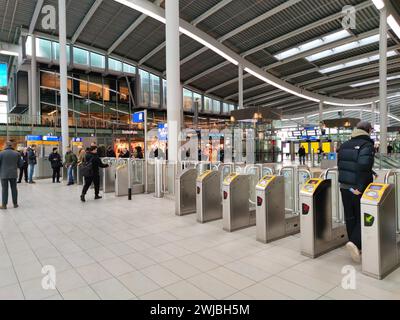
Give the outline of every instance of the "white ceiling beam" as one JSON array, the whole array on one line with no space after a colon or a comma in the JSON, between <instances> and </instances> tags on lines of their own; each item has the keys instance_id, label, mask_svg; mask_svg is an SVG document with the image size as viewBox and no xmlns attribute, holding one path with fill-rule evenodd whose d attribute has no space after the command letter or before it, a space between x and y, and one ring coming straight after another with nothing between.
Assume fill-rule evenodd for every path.
<instances>
[{"instance_id":1,"label":"white ceiling beam","mask_svg":"<svg viewBox=\"0 0 400 320\"><path fill-rule=\"evenodd\" d=\"M195 19L189 22L195 26L199 23L218 11L231 2L233 1L231 0L225 0L220 2ZM156 54L165 47L165 41L151 51L144 57L139 61L139 65L143 64L146 61ZM207 47L203 47L201 52L203 52L207 51ZM181 61L181 66L184 62ZM191 60L192 58L189 59L189 60L185 60L187 61ZM198 54L197 51L196 54Z\"/></svg>"},{"instance_id":2,"label":"white ceiling beam","mask_svg":"<svg viewBox=\"0 0 400 320\"><path fill-rule=\"evenodd\" d=\"M107 51L107 54L110 55L126 38L143 22L148 16L144 14L141 14L123 33L110 47ZM161 4L164 0L155 0L154 3L156 6L160 6Z\"/></svg>"},{"instance_id":3,"label":"white ceiling beam","mask_svg":"<svg viewBox=\"0 0 400 320\"><path fill-rule=\"evenodd\" d=\"M94 14L101 4L102 4L103 0L96 0L83 19L71 39L72 43L75 43L88 23Z\"/></svg>"},{"instance_id":4,"label":"white ceiling beam","mask_svg":"<svg viewBox=\"0 0 400 320\"><path fill-rule=\"evenodd\" d=\"M44 0L37 0L34 12L30 23L29 30L29 34L31 34L34 32L36 24L42 8L43 6Z\"/></svg>"},{"instance_id":5,"label":"white ceiling beam","mask_svg":"<svg viewBox=\"0 0 400 320\"><path fill-rule=\"evenodd\" d=\"M234 0L224 0L222 1L221 1L211 8L202 14L191 22L194 26L195 26L224 7Z\"/></svg>"}]
</instances>

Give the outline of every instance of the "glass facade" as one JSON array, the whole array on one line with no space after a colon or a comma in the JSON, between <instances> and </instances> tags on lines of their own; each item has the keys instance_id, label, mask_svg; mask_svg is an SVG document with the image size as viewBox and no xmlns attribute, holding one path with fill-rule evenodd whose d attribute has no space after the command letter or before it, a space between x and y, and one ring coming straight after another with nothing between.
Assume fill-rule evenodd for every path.
<instances>
[{"instance_id":1,"label":"glass facade","mask_svg":"<svg viewBox=\"0 0 400 320\"><path fill-rule=\"evenodd\" d=\"M79 73L69 74L68 86L71 114L75 117L83 118L89 115L109 120L122 119L129 121L129 116L131 112L131 102L130 94L134 88L129 89L126 79L110 76L103 76L99 74L83 72ZM121 74L133 75L137 73L140 77L138 92L141 92L137 103L141 107L159 108L167 109L167 81L156 75L130 64L111 57L106 61L106 55L77 47L73 47L72 58L76 69L88 70L90 68L105 70L108 63L108 69ZM196 105L200 113L228 115L230 111L235 109L234 105L201 94L183 87L183 111L193 113ZM53 114L58 112L59 100L59 75L51 71L42 70L40 79L42 114ZM54 62L59 61L59 43L48 39L36 38L37 57L45 61ZM32 53L31 38L28 35L26 43L26 53L29 57ZM68 63L71 57L70 52L71 48L68 44L67 49Z\"/></svg>"},{"instance_id":2,"label":"glass facade","mask_svg":"<svg viewBox=\"0 0 400 320\"><path fill-rule=\"evenodd\" d=\"M87 65L89 65L89 52L86 50L80 48L74 47L73 52L73 60L74 64Z\"/></svg>"}]
</instances>

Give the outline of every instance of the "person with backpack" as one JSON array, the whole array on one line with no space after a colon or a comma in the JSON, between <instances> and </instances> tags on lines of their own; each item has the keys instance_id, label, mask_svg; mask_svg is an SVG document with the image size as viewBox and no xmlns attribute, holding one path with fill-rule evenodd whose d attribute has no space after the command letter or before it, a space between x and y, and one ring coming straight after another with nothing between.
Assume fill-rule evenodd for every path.
<instances>
[{"instance_id":1,"label":"person with backpack","mask_svg":"<svg viewBox=\"0 0 400 320\"><path fill-rule=\"evenodd\" d=\"M361 198L364 191L377 175L373 170L375 154L374 146L374 142L370 137L372 130L372 125L366 121L360 121L357 125L352 134L351 139L341 145L338 155L338 165L340 189L342 197L347 232L349 241L346 245L346 248L355 262L359 263L361 259Z\"/></svg>"},{"instance_id":2,"label":"person with backpack","mask_svg":"<svg viewBox=\"0 0 400 320\"><path fill-rule=\"evenodd\" d=\"M100 187L100 175L99 168L106 168L110 166L107 164L103 164L100 158L97 153L97 146L91 146L88 153L85 155L85 160L81 166L80 169L85 180L81 196L80 198L82 202L86 201L85 197L87 192L92 184L94 184L95 196L95 200L103 198L99 195Z\"/></svg>"},{"instance_id":3,"label":"person with backpack","mask_svg":"<svg viewBox=\"0 0 400 320\"><path fill-rule=\"evenodd\" d=\"M60 183L60 171L63 165L62 164L62 160L60 155L58 152L58 148L53 148L53 152L50 154L48 159L51 165L51 167L53 171L52 179L53 183Z\"/></svg>"},{"instance_id":4,"label":"person with backpack","mask_svg":"<svg viewBox=\"0 0 400 320\"><path fill-rule=\"evenodd\" d=\"M68 147L65 156L65 165L67 169L67 173L68 181L67 185L69 186L74 184L74 169L76 166L78 162L78 158L77 157L72 151L70 147Z\"/></svg>"}]
</instances>

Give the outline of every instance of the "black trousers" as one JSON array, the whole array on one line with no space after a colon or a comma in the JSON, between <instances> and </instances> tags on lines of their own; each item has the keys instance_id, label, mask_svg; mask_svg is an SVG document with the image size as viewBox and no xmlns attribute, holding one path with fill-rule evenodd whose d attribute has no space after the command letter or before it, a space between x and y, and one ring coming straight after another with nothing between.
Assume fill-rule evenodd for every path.
<instances>
[{"instance_id":1,"label":"black trousers","mask_svg":"<svg viewBox=\"0 0 400 320\"><path fill-rule=\"evenodd\" d=\"M53 175L52 177L53 183L57 181L58 183L60 180L60 167L56 168L53 168Z\"/></svg>"},{"instance_id":2,"label":"black trousers","mask_svg":"<svg viewBox=\"0 0 400 320\"><path fill-rule=\"evenodd\" d=\"M350 190L345 189L341 189L342 200L344 208L344 213L346 225L347 232L349 241L353 242L361 251L361 208L360 204L361 200L361 195L357 195L353 194Z\"/></svg>"},{"instance_id":3,"label":"black trousers","mask_svg":"<svg viewBox=\"0 0 400 320\"><path fill-rule=\"evenodd\" d=\"M300 164L306 165L305 164L305 157L307 156L303 155L305 156L299 156Z\"/></svg>"},{"instance_id":4,"label":"black trousers","mask_svg":"<svg viewBox=\"0 0 400 320\"><path fill-rule=\"evenodd\" d=\"M9 192L8 189L10 185L10 187L12 196L13 204L16 205L18 204L18 198L17 183L17 179L1 179L2 191L2 204L3 206L7 206L8 202L8 196Z\"/></svg>"},{"instance_id":5,"label":"black trousers","mask_svg":"<svg viewBox=\"0 0 400 320\"><path fill-rule=\"evenodd\" d=\"M99 175L95 175L91 177L85 177L85 181L82 192L82 195L86 195L86 194L90 187L92 183L94 184L95 194L96 196L99 195L100 187L100 177Z\"/></svg>"},{"instance_id":6,"label":"black trousers","mask_svg":"<svg viewBox=\"0 0 400 320\"><path fill-rule=\"evenodd\" d=\"M25 167L20 168L19 178L18 181L21 182L24 175L25 177L25 181L28 182L28 166L23 166Z\"/></svg>"}]
</instances>

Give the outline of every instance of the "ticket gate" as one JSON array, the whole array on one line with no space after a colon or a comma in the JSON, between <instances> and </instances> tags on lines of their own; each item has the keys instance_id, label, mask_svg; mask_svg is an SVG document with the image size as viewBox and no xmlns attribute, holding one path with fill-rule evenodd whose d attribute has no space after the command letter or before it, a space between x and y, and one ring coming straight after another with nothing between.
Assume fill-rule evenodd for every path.
<instances>
[{"instance_id":1,"label":"ticket gate","mask_svg":"<svg viewBox=\"0 0 400 320\"><path fill-rule=\"evenodd\" d=\"M377 183L373 183L368 186L363 195L361 201L362 263L362 272L367 275L378 279L382 279L399 267L400 260L399 259L399 239L396 233L396 223L395 190L393 185Z\"/></svg>"},{"instance_id":2,"label":"ticket gate","mask_svg":"<svg viewBox=\"0 0 400 320\"><path fill-rule=\"evenodd\" d=\"M220 178L221 180L221 172L218 170L209 170L204 172L204 173L197 177L196 186L196 202L197 222L203 223L223 218L222 217L222 200Z\"/></svg>"},{"instance_id":3,"label":"ticket gate","mask_svg":"<svg viewBox=\"0 0 400 320\"><path fill-rule=\"evenodd\" d=\"M344 223L338 223L333 221L332 212L332 201L331 180L326 180L318 178L312 178L304 185L300 192L301 214L300 218L301 232L301 253L308 257L315 258L334 249L343 245L348 241L346 229Z\"/></svg>"},{"instance_id":4,"label":"ticket gate","mask_svg":"<svg viewBox=\"0 0 400 320\"><path fill-rule=\"evenodd\" d=\"M293 213L285 210L285 197L284 178L283 176L267 175L260 180L256 187L257 204L256 211L256 239L261 242L266 243L300 232L300 220L299 215Z\"/></svg>"},{"instance_id":5,"label":"ticket gate","mask_svg":"<svg viewBox=\"0 0 400 320\"><path fill-rule=\"evenodd\" d=\"M248 227L256 225L256 219L255 210L250 210L250 175L244 174L232 173L223 181L223 229L229 232Z\"/></svg>"},{"instance_id":6,"label":"ticket gate","mask_svg":"<svg viewBox=\"0 0 400 320\"><path fill-rule=\"evenodd\" d=\"M114 158L105 158L101 160L103 161L102 162L109 165L109 167L105 168L102 169L103 187L103 192L106 193L110 193L115 192L116 171L117 165L116 166L117 160Z\"/></svg>"},{"instance_id":7,"label":"ticket gate","mask_svg":"<svg viewBox=\"0 0 400 320\"><path fill-rule=\"evenodd\" d=\"M189 168L184 170L176 176L176 187L175 189L177 193L175 198L176 200L176 215L180 216L189 214L196 213L196 190L197 168Z\"/></svg>"}]
</instances>

